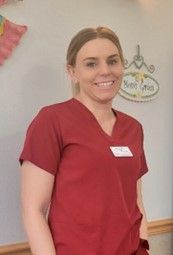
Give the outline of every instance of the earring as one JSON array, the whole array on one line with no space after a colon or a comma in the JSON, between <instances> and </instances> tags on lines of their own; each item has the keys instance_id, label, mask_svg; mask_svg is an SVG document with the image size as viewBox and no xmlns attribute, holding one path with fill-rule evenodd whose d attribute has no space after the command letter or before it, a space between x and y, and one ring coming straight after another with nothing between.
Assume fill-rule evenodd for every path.
<instances>
[{"instance_id":1,"label":"earring","mask_svg":"<svg viewBox=\"0 0 173 255\"><path fill-rule=\"evenodd\" d=\"M77 79L75 77L74 82L74 84L77 85L79 83Z\"/></svg>"}]
</instances>

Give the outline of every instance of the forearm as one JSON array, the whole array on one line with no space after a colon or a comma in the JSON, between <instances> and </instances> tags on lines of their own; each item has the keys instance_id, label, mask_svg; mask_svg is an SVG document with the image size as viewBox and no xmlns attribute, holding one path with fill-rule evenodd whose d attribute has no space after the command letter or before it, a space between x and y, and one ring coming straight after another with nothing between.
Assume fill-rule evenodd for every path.
<instances>
[{"instance_id":1,"label":"forearm","mask_svg":"<svg viewBox=\"0 0 173 255\"><path fill-rule=\"evenodd\" d=\"M148 240L148 226L145 210L143 205L144 204L140 205L140 210L143 216L141 223L140 230L140 238Z\"/></svg>"},{"instance_id":2,"label":"forearm","mask_svg":"<svg viewBox=\"0 0 173 255\"><path fill-rule=\"evenodd\" d=\"M146 214L143 203L142 192L142 183L141 179L139 179L137 185L137 192L138 194L137 199L137 203L140 210L143 216L141 223L140 230L140 238L148 240L148 226Z\"/></svg>"},{"instance_id":3,"label":"forearm","mask_svg":"<svg viewBox=\"0 0 173 255\"><path fill-rule=\"evenodd\" d=\"M29 242L31 250L33 255L55 255L56 253L51 233L45 217L41 212L37 211L32 211L25 213L23 213L23 219L25 227Z\"/></svg>"}]
</instances>

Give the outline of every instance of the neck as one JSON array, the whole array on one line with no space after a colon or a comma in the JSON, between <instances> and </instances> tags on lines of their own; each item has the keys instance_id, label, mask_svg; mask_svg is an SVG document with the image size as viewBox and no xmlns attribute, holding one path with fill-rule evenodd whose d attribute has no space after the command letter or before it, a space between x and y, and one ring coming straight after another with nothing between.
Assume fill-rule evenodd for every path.
<instances>
[{"instance_id":1,"label":"neck","mask_svg":"<svg viewBox=\"0 0 173 255\"><path fill-rule=\"evenodd\" d=\"M114 114L112 110L112 101L106 102L101 103L95 100L95 101L89 98L83 97L79 94L75 96L75 98L85 105L93 114L98 120L104 120L102 121L112 118Z\"/></svg>"}]
</instances>

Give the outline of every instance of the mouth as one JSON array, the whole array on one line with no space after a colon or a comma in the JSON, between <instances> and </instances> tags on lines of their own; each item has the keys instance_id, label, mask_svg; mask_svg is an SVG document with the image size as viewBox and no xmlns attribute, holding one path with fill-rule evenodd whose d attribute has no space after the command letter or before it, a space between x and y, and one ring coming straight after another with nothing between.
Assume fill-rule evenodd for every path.
<instances>
[{"instance_id":1,"label":"mouth","mask_svg":"<svg viewBox=\"0 0 173 255\"><path fill-rule=\"evenodd\" d=\"M107 89L112 87L115 81L109 81L105 82L98 82L93 84L100 88Z\"/></svg>"}]
</instances>

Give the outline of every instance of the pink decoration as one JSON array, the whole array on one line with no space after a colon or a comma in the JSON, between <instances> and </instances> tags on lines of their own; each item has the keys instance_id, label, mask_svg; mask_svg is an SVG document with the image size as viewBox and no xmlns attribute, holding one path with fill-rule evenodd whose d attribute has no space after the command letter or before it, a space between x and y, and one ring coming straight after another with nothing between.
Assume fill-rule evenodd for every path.
<instances>
[{"instance_id":1,"label":"pink decoration","mask_svg":"<svg viewBox=\"0 0 173 255\"><path fill-rule=\"evenodd\" d=\"M20 39L27 29L27 27L23 25L18 25L11 22L3 17L3 20L2 20L1 20L0 43L0 65L3 64L4 60L10 56L12 52L12 51L18 44ZM2 19L2 17L0 14L1 18Z\"/></svg>"},{"instance_id":2,"label":"pink decoration","mask_svg":"<svg viewBox=\"0 0 173 255\"><path fill-rule=\"evenodd\" d=\"M7 0L0 0L0 6L8 2L7 1ZM20 1L24 1L22 0L17 0Z\"/></svg>"},{"instance_id":3,"label":"pink decoration","mask_svg":"<svg viewBox=\"0 0 173 255\"><path fill-rule=\"evenodd\" d=\"M0 6L4 4L5 2L6 4L6 0L0 0Z\"/></svg>"}]
</instances>

